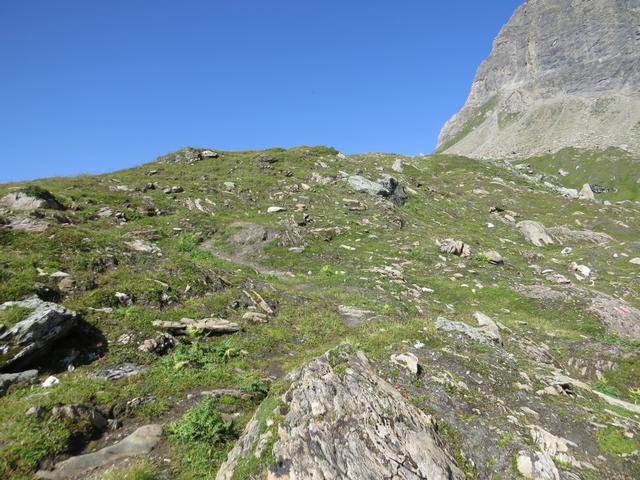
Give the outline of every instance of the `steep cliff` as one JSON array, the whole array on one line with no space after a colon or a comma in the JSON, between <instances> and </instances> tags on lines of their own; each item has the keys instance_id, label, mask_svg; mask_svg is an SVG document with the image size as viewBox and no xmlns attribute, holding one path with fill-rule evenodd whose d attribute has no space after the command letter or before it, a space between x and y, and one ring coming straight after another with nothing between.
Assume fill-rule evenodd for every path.
<instances>
[{"instance_id":1,"label":"steep cliff","mask_svg":"<svg viewBox=\"0 0 640 480\"><path fill-rule=\"evenodd\" d=\"M479 68L465 106L444 125L439 138L438 151L480 158L523 157L553 152L565 147L597 149L613 146L635 153L640 153L640 0L530 0L519 7L495 40L492 52Z\"/></svg>"}]
</instances>

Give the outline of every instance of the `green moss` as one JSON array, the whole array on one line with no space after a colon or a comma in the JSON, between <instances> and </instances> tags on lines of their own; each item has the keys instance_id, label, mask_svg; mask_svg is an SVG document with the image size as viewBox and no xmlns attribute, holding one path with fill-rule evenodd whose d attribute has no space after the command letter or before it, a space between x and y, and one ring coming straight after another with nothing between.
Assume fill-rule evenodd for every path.
<instances>
[{"instance_id":1,"label":"green moss","mask_svg":"<svg viewBox=\"0 0 640 480\"><path fill-rule=\"evenodd\" d=\"M625 437L622 431L613 427L608 427L598 431L596 435L598 446L604 451L612 455L619 455L631 453L639 449L640 445L636 440Z\"/></svg>"},{"instance_id":2,"label":"green moss","mask_svg":"<svg viewBox=\"0 0 640 480\"><path fill-rule=\"evenodd\" d=\"M0 311L0 325L3 325L8 328L25 319L32 311L31 309L19 307L10 307Z\"/></svg>"}]
</instances>

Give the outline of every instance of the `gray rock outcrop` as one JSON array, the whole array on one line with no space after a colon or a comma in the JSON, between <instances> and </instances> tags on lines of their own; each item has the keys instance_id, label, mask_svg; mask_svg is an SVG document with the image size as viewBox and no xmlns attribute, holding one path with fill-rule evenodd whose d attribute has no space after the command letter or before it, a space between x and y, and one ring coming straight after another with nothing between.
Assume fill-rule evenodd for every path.
<instances>
[{"instance_id":1,"label":"gray rock outcrop","mask_svg":"<svg viewBox=\"0 0 640 480\"><path fill-rule=\"evenodd\" d=\"M8 302L0 305L0 310L13 306L31 309L31 314L26 318L0 334L0 370L20 368L27 365L49 351L56 342L67 336L77 324L78 318L76 313L56 304L33 298L24 301Z\"/></svg>"},{"instance_id":2,"label":"gray rock outcrop","mask_svg":"<svg viewBox=\"0 0 640 480\"><path fill-rule=\"evenodd\" d=\"M380 196L386 198L395 204L401 206L406 202L407 196L403 186L393 176L385 175L376 182L370 180L360 175L354 175L347 178L347 182L356 192L363 192L373 196Z\"/></svg>"},{"instance_id":3,"label":"gray rock outcrop","mask_svg":"<svg viewBox=\"0 0 640 480\"><path fill-rule=\"evenodd\" d=\"M543 224L534 221L526 220L517 224L517 226L526 240L537 246L542 246L552 244L555 242Z\"/></svg>"},{"instance_id":4,"label":"gray rock outcrop","mask_svg":"<svg viewBox=\"0 0 640 480\"><path fill-rule=\"evenodd\" d=\"M41 208L59 210L63 208L63 206L51 196L43 197L42 198L30 195L26 192L12 192L14 193L9 193L0 199L0 205L4 206L12 210L23 210L27 211L39 209Z\"/></svg>"},{"instance_id":5,"label":"gray rock outcrop","mask_svg":"<svg viewBox=\"0 0 640 480\"><path fill-rule=\"evenodd\" d=\"M276 461L269 468L266 478L271 480L335 478L356 480L374 478L453 480L463 479L464 475L447 452L437 432L435 419L406 402L399 392L375 373L363 353L354 351L348 347L340 347L310 362L292 375L292 385L282 398L285 405L280 407L284 417L277 427L277 436L272 451ZM261 435L259 421L255 415L218 473L216 480L230 480L233 476L235 467L242 459L261 453L274 431L269 430Z\"/></svg>"},{"instance_id":6,"label":"gray rock outcrop","mask_svg":"<svg viewBox=\"0 0 640 480\"><path fill-rule=\"evenodd\" d=\"M463 108L444 125L439 138L438 151L480 158L527 157L556 151L566 147L598 149L614 146L636 153L640 152L640 31L640 2L636 0L529 0L519 7L494 41L492 52L478 69L469 97Z\"/></svg>"}]
</instances>

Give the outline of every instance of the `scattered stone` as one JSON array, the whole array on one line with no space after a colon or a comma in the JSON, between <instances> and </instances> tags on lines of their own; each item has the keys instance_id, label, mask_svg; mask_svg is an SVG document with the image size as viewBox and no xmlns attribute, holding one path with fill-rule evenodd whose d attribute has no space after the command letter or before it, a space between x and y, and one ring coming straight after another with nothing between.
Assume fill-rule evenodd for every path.
<instances>
[{"instance_id":1,"label":"scattered stone","mask_svg":"<svg viewBox=\"0 0 640 480\"><path fill-rule=\"evenodd\" d=\"M565 247L561 252L561 254L567 256L565 255L570 255L573 251L574 250L570 247Z\"/></svg>"},{"instance_id":2,"label":"scattered stone","mask_svg":"<svg viewBox=\"0 0 640 480\"><path fill-rule=\"evenodd\" d=\"M225 396L246 400L253 399L256 395L253 393L235 389L216 389L214 390L202 391L201 394L202 396L206 396L214 398L219 398Z\"/></svg>"},{"instance_id":3,"label":"scattered stone","mask_svg":"<svg viewBox=\"0 0 640 480\"><path fill-rule=\"evenodd\" d=\"M95 452L70 458L55 465L54 469L50 471L42 470L36 473L36 478L43 480L63 480L76 477L97 468L115 463L125 458L141 456L149 454L160 441L162 433L162 425L153 424L138 428L137 430L116 444L109 446Z\"/></svg>"},{"instance_id":4,"label":"scattered stone","mask_svg":"<svg viewBox=\"0 0 640 480\"><path fill-rule=\"evenodd\" d=\"M378 182L390 193L386 197L396 205L401 207L406 202L407 196L404 187L398 182L396 178L388 175L384 175Z\"/></svg>"},{"instance_id":5,"label":"scattered stone","mask_svg":"<svg viewBox=\"0 0 640 480\"><path fill-rule=\"evenodd\" d=\"M364 354L345 347L340 347L312 361L292 375L292 384L282 400L285 404L281 409L284 418L277 424L278 436L272 450L276 461L269 467L268 478L272 480L326 478L376 479L389 478L404 480L423 478L462 480L464 475L444 448L444 444L438 435L434 418L405 401L401 393L375 374ZM237 465L255 455L260 433L258 418L254 416L217 474L216 480L231 480Z\"/></svg>"},{"instance_id":6,"label":"scattered stone","mask_svg":"<svg viewBox=\"0 0 640 480\"><path fill-rule=\"evenodd\" d=\"M260 153L255 157L258 162L261 163L272 164L278 162L278 159L270 154L266 153Z\"/></svg>"},{"instance_id":7,"label":"scattered stone","mask_svg":"<svg viewBox=\"0 0 640 480\"><path fill-rule=\"evenodd\" d=\"M413 375L418 376L421 371L421 367L419 363L418 359L414 354L410 353L391 355L391 361L396 364L410 371Z\"/></svg>"},{"instance_id":8,"label":"scattered stone","mask_svg":"<svg viewBox=\"0 0 640 480\"><path fill-rule=\"evenodd\" d=\"M219 156L219 154L218 153L211 150L204 150L200 152L200 158L205 159L214 158L218 158Z\"/></svg>"},{"instance_id":9,"label":"scattered stone","mask_svg":"<svg viewBox=\"0 0 640 480\"><path fill-rule=\"evenodd\" d=\"M630 260L629 263L636 265L640 265L640 258L634 258Z\"/></svg>"},{"instance_id":10,"label":"scattered stone","mask_svg":"<svg viewBox=\"0 0 640 480\"><path fill-rule=\"evenodd\" d=\"M99 370L92 375L93 378L100 380L105 380L112 381L130 377L139 374L144 371L144 368L131 363L124 363L116 366L109 367Z\"/></svg>"},{"instance_id":11,"label":"scattered stone","mask_svg":"<svg viewBox=\"0 0 640 480\"><path fill-rule=\"evenodd\" d=\"M25 384L29 385L34 384L37 380L38 374L38 370L32 370L29 370L17 373L0 373L0 397L4 396L9 388L13 385L18 384Z\"/></svg>"},{"instance_id":12,"label":"scattered stone","mask_svg":"<svg viewBox=\"0 0 640 480\"><path fill-rule=\"evenodd\" d=\"M25 366L49 352L54 345L69 334L78 323L78 315L74 312L54 303L44 302L36 298L32 298L24 301L12 302L6 302L0 306L0 310L15 306L33 310L28 317L5 331L0 331L0 370L9 367L13 369Z\"/></svg>"},{"instance_id":13,"label":"scattered stone","mask_svg":"<svg viewBox=\"0 0 640 480\"><path fill-rule=\"evenodd\" d=\"M566 243L577 242L591 242L602 245L614 240L611 236L605 233L595 232L588 230L573 230L563 226L549 228L548 232L559 241Z\"/></svg>"},{"instance_id":14,"label":"scattered stone","mask_svg":"<svg viewBox=\"0 0 640 480\"><path fill-rule=\"evenodd\" d=\"M593 291L591 298L591 303L588 309L595 314L604 325L608 332L626 339L640 340L640 309L635 308L627 302L616 298L604 293Z\"/></svg>"},{"instance_id":15,"label":"scattered stone","mask_svg":"<svg viewBox=\"0 0 640 480\"><path fill-rule=\"evenodd\" d=\"M277 305L277 301L270 300L270 303L266 301L259 293L254 290L243 290L243 296L240 302L246 306L255 310L260 310L264 315L271 316L276 314L275 309Z\"/></svg>"},{"instance_id":16,"label":"scattered stone","mask_svg":"<svg viewBox=\"0 0 640 480\"><path fill-rule=\"evenodd\" d=\"M616 191L616 189L612 187L604 185L596 184L589 184L590 188L594 194L599 194L612 192Z\"/></svg>"},{"instance_id":17,"label":"scattered stone","mask_svg":"<svg viewBox=\"0 0 640 480\"><path fill-rule=\"evenodd\" d=\"M488 316L478 311L474 313L474 317L477 321L479 325L478 329L484 333L486 337L499 344L502 344L502 339L498 325Z\"/></svg>"},{"instance_id":18,"label":"scattered stone","mask_svg":"<svg viewBox=\"0 0 640 480\"><path fill-rule=\"evenodd\" d=\"M543 285L517 285L513 290L528 298L537 300L552 301L567 300L567 295L564 293Z\"/></svg>"},{"instance_id":19,"label":"scattered stone","mask_svg":"<svg viewBox=\"0 0 640 480\"><path fill-rule=\"evenodd\" d=\"M195 320L187 318L183 318L179 321L161 321L157 320L153 322L153 326L170 331L174 335L185 335L189 330L193 330L203 334L210 334L214 335L221 334L234 333L240 331L241 327L237 324L221 318L207 318L200 320Z\"/></svg>"},{"instance_id":20,"label":"scattered stone","mask_svg":"<svg viewBox=\"0 0 640 480\"><path fill-rule=\"evenodd\" d=\"M552 459L547 455L539 451L534 452L520 451L517 458L517 467L518 471L524 478L534 480L560 480L560 474Z\"/></svg>"},{"instance_id":21,"label":"scattered stone","mask_svg":"<svg viewBox=\"0 0 640 480\"><path fill-rule=\"evenodd\" d=\"M569 268L570 270L578 273L584 277L589 277L591 274L591 269L588 267L584 265L580 265L575 262L572 262Z\"/></svg>"},{"instance_id":22,"label":"scattered stone","mask_svg":"<svg viewBox=\"0 0 640 480\"><path fill-rule=\"evenodd\" d=\"M397 205L403 205L407 198L404 189L395 178L387 175L381 178L377 183L359 175L355 175L348 177L347 181L352 188L356 191L366 193L372 196L381 196L390 200Z\"/></svg>"},{"instance_id":23,"label":"scattered stone","mask_svg":"<svg viewBox=\"0 0 640 480\"><path fill-rule=\"evenodd\" d=\"M274 213L283 212L287 210L285 207L277 206L272 206L267 208L267 213Z\"/></svg>"},{"instance_id":24,"label":"scattered stone","mask_svg":"<svg viewBox=\"0 0 640 480\"><path fill-rule=\"evenodd\" d=\"M497 252L492 250L493 251L487 251L483 253L483 257L484 255L486 257L488 262L495 265L501 265L505 263L504 259L501 254Z\"/></svg>"},{"instance_id":25,"label":"scattered stone","mask_svg":"<svg viewBox=\"0 0 640 480\"><path fill-rule=\"evenodd\" d=\"M353 306L338 305L338 312L343 321L349 326L354 327L375 319L377 316L375 312L365 309Z\"/></svg>"},{"instance_id":26,"label":"scattered stone","mask_svg":"<svg viewBox=\"0 0 640 480\"><path fill-rule=\"evenodd\" d=\"M127 294L122 292L117 292L116 291L115 296L121 306L126 307L130 306L134 303L133 302L132 298Z\"/></svg>"},{"instance_id":27,"label":"scattered stone","mask_svg":"<svg viewBox=\"0 0 640 480\"><path fill-rule=\"evenodd\" d=\"M451 239L450 238L439 241L438 244L442 253L453 254L462 257L468 257L471 255L471 251L470 246L463 242L463 241Z\"/></svg>"},{"instance_id":28,"label":"scattered stone","mask_svg":"<svg viewBox=\"0 0 640 480\"><path fill-rule=\"evenodd\" d=\"M580 199L592 201L595 200L595 196L589 184L584 184L582 188L579 193L579 197Z\"/></svg>"},{"instance_id":29,"label":"scattered stone","mask_svg":"<svg viewBox=\"0 0 640 480\"><path fill-rule=\"evenodd\" d=\"M555 243L553 239L546 229L541 223L528 220L517 223L517 226L526 239L538 247Z\"/></svg>"},{"instance_id":30,"label":"scattered stone","mask_svg":"<svg viewBox=\"0 0 640 480\"><path fill-rule=\"evenodd\" d=\"M108 427L108 421L105 415L100 411L92 407L84 405L67 405L55 407L51 410L51 415L55 418L61 419L65 418L75 423L82 421L87 421L95 431L102 432Z\"/></svg>"},{"instance_id":31,"label":"scattered stone","mask_svg":"<svg viewBox=\"0 0 640 480\"><path fill-rule=\"evenodd\" d=\"M144 240L136 239L136 240L125 242L126 245L130 248L135 251L160 255L161 251L159 247L149 242Z\"/></svg>"},{"instance_id":32,"label":"scattered stone","mask_svg":"<svg viewBox=\"0 0 640 480\"><path fill-rule=\"evenodd\" d=\"M32 406L25 412L25 416L32 416L37 418L41 418L45 416L47 411L43 408L39 406Z\"/></svg>"},{"instance_id":33,"label":"scattered stone","mask_svg":"<svg viewBox=\"0 0 640 480\"><path fill-rule=\"evenodd\" d=\"M355 199L343 199L343 204L347 207L349 211L364 211L367 209L366 205L359 201Z\"/></svg>"},{"instance_id":34,"label":"scattered stone","mask_svg":"<svg viewBox=\"0 0 640 480\"><path fill-rule=\"evenodd\" d=\"M541 427L536 425L530 425L530 434L535 444L541 449L543 453L562 462L573 465L579 468L592 467L588 464L578 461L570 454L569 447L576 448L577 444L566 439L554 435L545 430Z\"/></svg>"},{"instance_id":35,"label":"scattered stone","mask_svg":"<svg viewBox=\"0 0 640 480\"><path fill-rule=\"evenodd\" d=\"M486 344L497 343L499 342L491 332L487 329L476 328L462 322L452 321L444 317L439 317L436 322L436 329L441 331L450 332L456 332L461 333L478 342Z\"/></svg>"},{"instance_id":36,"label":"scattered stone","mask_svg":"<svg viewBox=\"0 0 640 480\"><path fill-rule=\"evenodd\" d=\"M359 175L355 175L349 177L347 181L354 190L358 192L363 192L373 196L387 196L391 193L380 184Z\"/></svg>"},{"instance_id":37,"label":"scattered stone","mask_svg":"<svg viewBox=\"0 0 640 480\"><path fill-rule=\"evenodd\" d=\"M74 289L75 285L75 281L72 275L68 273L59 271L53 273L49 275L49 281L52 286L58 290L63 293L69 293Z\"/></svg>"},{"instance_id":38,"label":"scattered stone","mask_svg":"<svg viewBox=\"0 0 640 480\"><path fill-rule=\"evenodd\" d=\"M60 381L57 377L53 376L49 376L42 382L41 386L45 388L47 388L51 387L60 383Z\"/></svg>"},{"instance_id":39,"label":"scattered stone","mask_svg":"<svg viewBox=\"0 0 640 480\"><path fill-rule=\"evenodd\" d=\"M49 225L47 222L40 220L29 218L12 218L6 226L8 228L15 230L33 233L43 232L46 231Z\"/></svg>"},{"instance_id":40,"label":"scattered stone","mask_svg":"<svg viewBox=\"0 0 640 480\"><path fill-rule=\"evenodd\" d=\"M157 335L153 338L145 340L138 348L140 351L148 353L154 353L159 355L163 355L167 353L176 346L177 340L169 333L164 332Z\"/></svg>"},{"instance_id":41,"label":"scattered stone","mask_svg":"<svg viewBox=\"0 0 640 480\"><path fill-rule=\"evenodd\" d=\"M404 163L402 159L398 158L397 158L394 162L392 166L392 170L398 173L403 173L403 169Z\"/></svg>"},{"instance_id":42,"label":"scattered stone","mask_svg":"<svg viewBox=\"0 0 640 480\"><path fill-rule=\"evenodd\" d=\"M267 323L269 318L266 314L258 312L253 311L249 311L244 313L242 319L260 323Z\"/></svg>"},{"instance_id":43,"label":"scattered stone","mask_svg":"<svg viewBox=\"0 0 640 480\"><path fill-rule=\"evenodd\" d=\"M68 225L72 223L70 219L65 215L58 211L56 211L52 213L51 218L60 224L63 224Z\"/></svg>"}]
</instances>

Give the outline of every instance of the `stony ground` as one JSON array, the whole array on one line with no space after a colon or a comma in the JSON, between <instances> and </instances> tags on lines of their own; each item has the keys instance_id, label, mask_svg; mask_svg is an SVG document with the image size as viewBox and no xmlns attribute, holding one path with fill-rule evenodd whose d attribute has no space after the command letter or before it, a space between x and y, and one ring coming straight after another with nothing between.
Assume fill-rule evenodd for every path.
<instances>
[{"instance_id":1,"label":"stony ground","mask_svg":"<svg viewBox=\"0 0 640 480\"><path fill-rule=\"evenodd\" d=\"M628 175L604 178L616 191L595 194L595 200L562 197L556 185L581 190L585 173L557 174L570 160L539 158L519 168L500 162L481 162L453 156L407 157L386 154L344 155L325 147L226 152L185 149L138 168L108 174L0 185L0 336L0 478L214 479L230 451L240 442L218 478L280 478L302 466L290 461L305 442L292 434L286 442L279 432L314 423L331 440L333 423L318 420L333 410L326 394L295 402L318 368L341 390L381 389L374 418L421 427L441 467L457 478L640 479L640 185L628 181L639 176L638 164L630 161ZM429 461L417 453L395 473L400 478L426 478ZM362 422L348 394L340 410L352 422ZM328 454L325 461L347 478L362 478ZM316 416L304 411L306 405L324 405Z\"/></svg>"}]
</instances>

